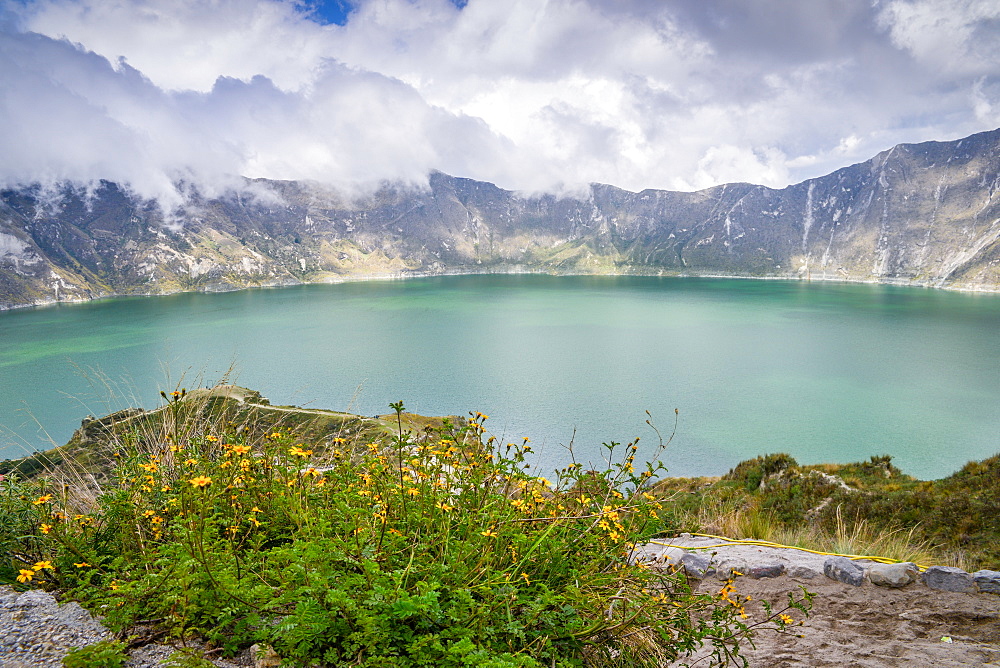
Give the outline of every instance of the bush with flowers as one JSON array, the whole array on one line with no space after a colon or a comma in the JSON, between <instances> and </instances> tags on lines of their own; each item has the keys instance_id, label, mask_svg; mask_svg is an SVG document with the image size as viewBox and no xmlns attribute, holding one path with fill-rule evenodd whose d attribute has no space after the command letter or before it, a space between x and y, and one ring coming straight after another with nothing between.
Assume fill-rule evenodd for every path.
<instances>
[{"instance_id":1,"label":"bush with flowers","mask_svg":"<svg viewBox=\"0 0 1000 668\"><path fill-rule=\"evenodd\" d=\"M660 504L648 491L662 464L649 464L636 473L636 443L607 445L608 465L604 471L586 471L576 462L559 471L552 482L529 472L530 441L502 444L486 434L484 414L417 435L403 429L403 402L392 404L398 425L393 437L354 444L338 438L320 448L280 429L264 434L223 422L191 425L184 419L184 393L165 395L172 418L165 432L132 434L123 444L113 476L96 499L87 503L69 487L45 487L10 479L0 484L0 515L8 513L0 530L8 545L0 575L20 587L37 586L60 590L105 617L105 623L125 635L139 623L157 628L157 638L200 638L231 654L257 642L272 646L288 665L367 666L659 666L710 643L720 661L739 657L739 643L763 625L781 631L787 626L785 610L751 621L727 590L717 596L693 593L682 574L646 567L632 558L634 546L659 527Z\"/></svg>"}]
</instances>

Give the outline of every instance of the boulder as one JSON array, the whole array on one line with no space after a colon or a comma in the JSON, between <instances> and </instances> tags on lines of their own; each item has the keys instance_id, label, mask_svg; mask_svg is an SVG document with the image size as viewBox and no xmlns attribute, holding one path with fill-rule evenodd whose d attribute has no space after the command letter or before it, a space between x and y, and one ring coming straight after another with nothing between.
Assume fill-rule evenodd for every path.
<instances>
[{"instance_id":1,"label":"boulder","mask_svg":"<svg viewBox=\"0 0 1000 668\"><path fill-rule=\"evenodd\" d=\"M853 561L845 557L830 557L824 561L824 574L829 578L854 586L859 586L863 584L864 578L864 569Z\"/></svg>"},{"instance_id":2,"label":"boulder","mask_svg":"<svg viewBox=\"0 0 1000 668\"><path fill-rule=\"evenodd\" d=\"M963 593L974 593L979 590L976 582L972 575L963 570L954 567L940 566L932 566L924 572L922 578L925 585L932 589L944 591Z\"/></svg>"},{"instance_id":3,"label":"boulder","mask_svg":"<svg viewBox=\"0 0 1000 668\"><path fill-rule=\"evenodd\" d=\"M768 564L757 564L751 565L747 574L752 578L757 579L778 577L784 574L786 569L784 564L776 562Z\"/></svg>"},{"instance_id":4,"label":"boulder","mask_svg":"<svg viewBox=\"0 0 1000 668\"><path fill-rule=\"evenodd\" d=\"M989 593L1000 594L1000 571L986 570L981 570L971 574L980 591Z\"/></svg>"},{"instance_id":5,"label":"boulder","mask_svg":"<svg viewBox=\"0 0 1000 668\"><path fill-rule=\"evenodd\" d=\"M867 572L870 581L875 585L892 588L902 588L916 581L919 575L919 569L911 562L888 564L877 563L872 565Z\"/></svg>"}]
</instances>

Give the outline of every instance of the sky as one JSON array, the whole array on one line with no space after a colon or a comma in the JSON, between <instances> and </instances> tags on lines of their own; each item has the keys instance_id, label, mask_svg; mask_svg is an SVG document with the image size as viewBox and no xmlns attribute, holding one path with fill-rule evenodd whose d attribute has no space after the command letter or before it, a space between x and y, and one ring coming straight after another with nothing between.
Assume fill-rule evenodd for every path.
<instances>
[{"instance_id":1,"label":"sky","mask_svg":"<svg viewBox=\"0 0 1000 668\"><path fill-rule=\"evenodd\" d=\"M433 169L529 193L578 194L597 181L636 191L648 188L695 190L737 180L780 188L869 158L897 143L955 139L1000 126L1000 3L992 0L235 0L0 0L0 185L120 182L137 194L179 206L191 185L212 196L240 185L242 178L307 179L362 193L387 181L423 186Z\"/></svg>"}]
</instances>

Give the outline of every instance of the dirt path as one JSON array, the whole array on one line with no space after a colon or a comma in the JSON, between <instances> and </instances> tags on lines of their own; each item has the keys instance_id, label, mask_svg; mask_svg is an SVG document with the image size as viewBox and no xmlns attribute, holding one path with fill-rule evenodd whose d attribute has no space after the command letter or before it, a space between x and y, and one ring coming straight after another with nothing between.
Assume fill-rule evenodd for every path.
<instances>
[{"instance_id":1,"label":"dirt path","mask_svg":"<svg viewBox=\"0 0 1000 668\"><path fill-rule=\"evenodd\" d=\"M989 594L963 594L935 591L916 584L904 589L889 589L868 584L855 587L823 578L804 580L780 577L764 579L737 578L736 584L739 594L752 596L755 601L765 599L776 605L785 603L788 592L798 592L800 585L815 593L812 612L796 630L803 638L763 633L755 639L756 649L748 648L744 653L752 667L848 667L877 668L901 666L928 667L972 666L1000 666L1000 596ZM713 592L721 585L718 580L706 579L699 590ZM747 609L753 618L761 618L764 614L759 606ZM796 611L792 615L798 620L802 615ZM708 665L707 660L693 665Z\"/></svg>"},{"instance_id":2,"label":"dirt path","mask_svg":"<svg viewBox=\"0 0 1000 668\"><path fill-rule=\"evenodd\" d=\"M755 648L745 647L743 653L753 668L814 667L845 667L878 668L901 666L925 667L1000 666L1000 595L988 593L956 593L932 589L917 581L899 590L875 585L866 580L858 587L823 576L823 556L795 550L733 544L720 547L718 540L686 536L647 546L649 556L661 558L684 553L667 545L682 547L689 553L711 558L713 565L739 564L741 570L750 573L752 565L781 563L787 572L803 572L807 577L736 577L735 584L739 595L753 597L747 608L752 620L765 618L759 601L767 600L777 609L785 606L789 593L801 594L801 586L816 594L811 613L804 620L800 612L792 611L792 617L805 623L793 628L798 637L762 631L755 639ZM698 591L716 594L724 582L710 575L702 580ZM708 652L674 665L708 666Z\"/></svg>"}]
</instances>

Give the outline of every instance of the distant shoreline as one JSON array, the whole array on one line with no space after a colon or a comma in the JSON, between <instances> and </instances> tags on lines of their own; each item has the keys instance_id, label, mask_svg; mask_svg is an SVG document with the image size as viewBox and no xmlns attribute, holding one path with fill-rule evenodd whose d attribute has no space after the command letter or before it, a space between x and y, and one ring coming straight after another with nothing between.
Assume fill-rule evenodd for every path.
<instances>
[{"instance_id":1,"label":"distant shoreline","mask_svg":"<svg viewBox=\"0 0 1000 668\"><path fill-rule=\"evenodd\" d=\"M910 281L903 279L881 279L863 280L823 275L806 277L798 275L772 275L768 276L710 273L672 272L651 270L614 273L560 272L521 268L518 264L491 271L468 269L450 269L439 271L414 271L336 276L307 281L278 281L256 285L236 286L207 286L190 290L182 289L160 292L132 292L103 294L87 299L44 300L27 304L9 305L0 305L0 312L32 308L42 308L67 304L81 304L110 299L129 297L159 297L190 293L210 294L235 292L258 289L276 289L307 285L337 284L376 281L391 281L452 276L531 275L562 277L584 276L605 277L694 278L740 280L814 282L865 285L880 285L918 288L975 294L1000 294L1000 287L993 289L980 286L936 285L928 281Z\"/></svg>"}]
</instances>

